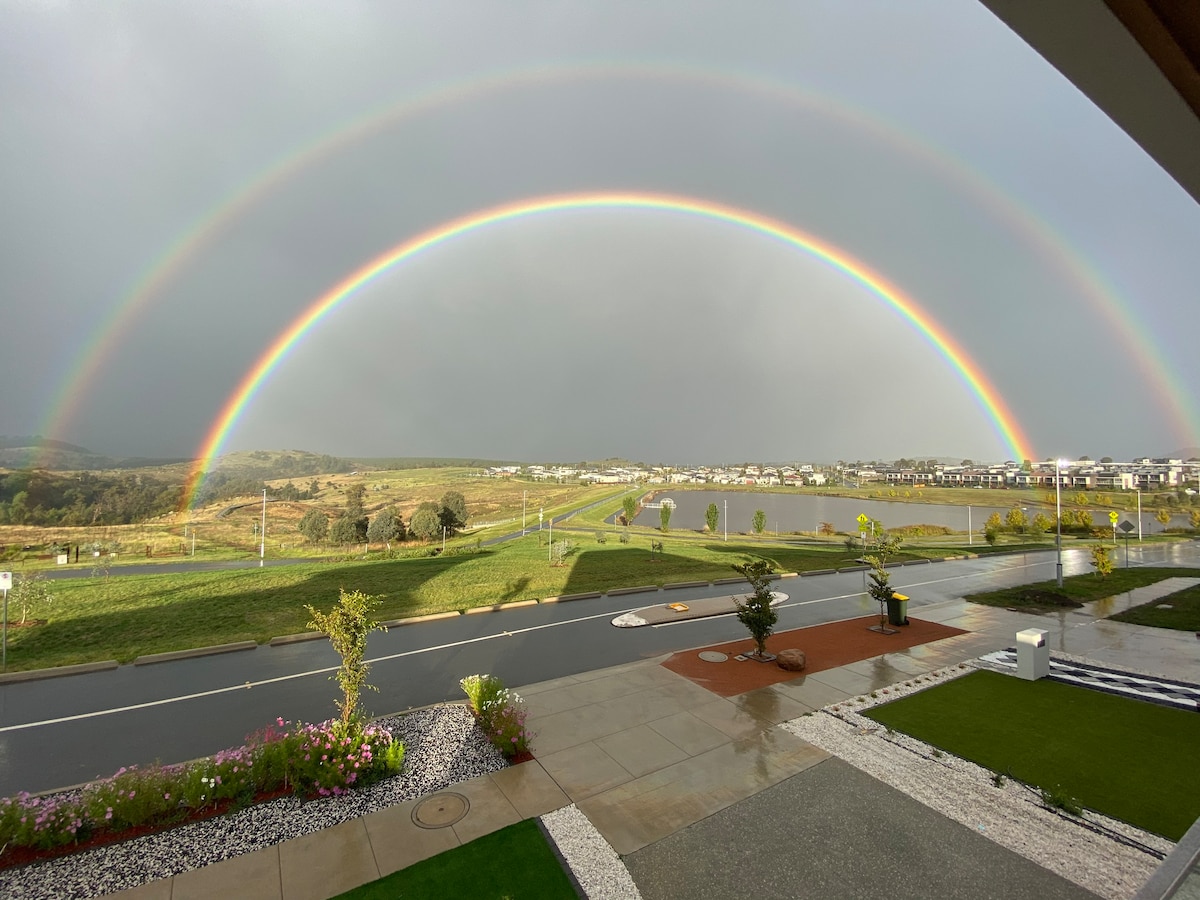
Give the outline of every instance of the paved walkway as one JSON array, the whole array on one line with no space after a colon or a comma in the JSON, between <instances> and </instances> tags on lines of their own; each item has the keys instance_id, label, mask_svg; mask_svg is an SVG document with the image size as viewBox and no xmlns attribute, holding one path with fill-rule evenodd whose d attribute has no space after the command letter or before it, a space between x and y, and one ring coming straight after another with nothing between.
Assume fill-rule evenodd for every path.
<instances>
[{"instance_id":1,"label":"paved walkway","mask_svg":"<svg viewBox=\"0 0 1200 900\"><path fill-rule=\"evenodd\" d=\"M680 858L694 859L696 846L719 848L726 870L738 866L740 879L686 885L683 896L726 896L734 883L754 896L981 896L976 885L1012 885L1009 897L1091 897L1048 871L946 820L836 760L777 726L807 712L1014 644L1015 632L1032 627L1047 630L1050 649L1088 657L1102 663L1200 683L1200 660L1194 635L1097 620L1113 611L1111 602L1040 616L950 601L921 608L921 617L971 632L727 698L719 697L659 665L664 657L519 688L528 703L537 760L450 787L470 801L466 816L449 827L429 829L413 824L415 800L261 851L142 886L118 895L133 900L226 896L322 900L517 821L575 803L628 864L647 897L680 896ZM775 823L792 816L822 824L785 840L778 859L734 853L734 846L773 846ZM901 827L908 816L937 830L940 840L906 838L895 829L886 841L864 817L887 811ZM905 853L905 871L923 873L917 881L873 869L894 853ZM867 858L831 851L839 842L872 854ZM949 865L945 861L959 851L980 865ZM862 802L858 812L840 806L843 789L846 801ZM861 869L850 879L847 866Z\"/></svg>"}]
</instances>

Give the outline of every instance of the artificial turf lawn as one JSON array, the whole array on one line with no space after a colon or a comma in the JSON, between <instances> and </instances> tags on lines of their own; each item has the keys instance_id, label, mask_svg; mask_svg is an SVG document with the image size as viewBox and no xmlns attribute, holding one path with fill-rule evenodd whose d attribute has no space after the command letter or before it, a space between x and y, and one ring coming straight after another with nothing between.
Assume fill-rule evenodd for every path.
<instances>
[{"instance_id":1,"label":"artificial turf lawn","mask_svg":"<svg viewBox=\"0 0 1200 900\"><path fill-rule=\"evenodd\" d=\"M434 897L444 900L500 900L507 897L516 900L578 900L578 896L557 857L551 849L534 819L528 819L414 864L390 875L340 895L334 900L386 900Z\"/></svg>"},{"instance_id":2,"label":"artificial turf lawn","mask_svg":"<svg viewBox=\"0 0 1200 900\"><path fill-rule=\"evenodd\" d=\"M866 712L874 720L999 773L1051 790L1058 788L1090 809L1177 841L1200 814L1200 768L1196 765L1200 736L1200 714L1043 679L1033 682L982 670Z\"/></svg>"},{"instance_id":3,"label":"artificial turf lawn","mask_svg":"<svg viewBox=\"0 0 1200 900\"><path fill-rule=\"evenodd\" d=\"M1111 616L1112 620L1140 625L1195 632L1200 633L1200 585L1198 585L1132 608Z\"/></svg>"}]
</instances>

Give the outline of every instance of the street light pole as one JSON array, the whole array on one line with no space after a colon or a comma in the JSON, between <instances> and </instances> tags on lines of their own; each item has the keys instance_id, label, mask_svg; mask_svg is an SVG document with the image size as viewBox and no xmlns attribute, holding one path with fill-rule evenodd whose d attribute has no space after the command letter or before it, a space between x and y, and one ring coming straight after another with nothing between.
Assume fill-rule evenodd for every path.
<instances>
[{"instance_id":1,"label":"street light pole","mask_svg":"<svg viewBox=\"0 0 1200 900\"><path fill-rule=\"evenodd\" d=\"M527 491L523 490L522 522L522 535L526 534L526 505Z\"/></svg>"},{"instance_id":2,"label":"street light pole","mask_svg":"<svg viewBox=\"0 0 1200 900\"><path fill-rule=\"evenodd\" d=\"M260 549L260 567L265 566L265 533L266 511L266 488L263 492L262 517L262 521Z\"/></svg>"},{"instance_id":3,"label":"street light pole","mask_svg":"<svg viewBox=\"0 0 1200 900\"><path fill-rule=\"evenodd\" d=\"M1141 497L1140 487L1137 491L1138 524L1139 542L1142 542L1142 520Z\"/></svg>"},{"instance_id":4,"label":"street light pole","mask_svg":"<svg viewBox=\"0 0 1200 900\"><path fill-rule=\"evenodd\" d=\"M548 557L548 562L552 562L553 558L553 515L550 516L549 523Z\"/></svg>"},{"instance_id":5,"label":"street light pole","mask_svg":"<svg viewBox=\"0 0 1200 900\"><path fill-rule=\"evenodd\" d=\"M1056 460L1055 465L1056 491L1056 523L1057 527L1056 540L1056 584L1060 590L1063 586L1063 573L1061 539L1061 466L1062 460Z\"/></svg>"},{"instance_id":6,"label":"street light pole","mask_svg":"<svg viewBox=\"0 0 1200 900\"><path fill-rule=\"evenodd\" d=\"M723 498L724 508L724 514L723 518L724 530L724 541L727 542L728 538L728 521L727 498Z\"/></svg>"}]
</instances>

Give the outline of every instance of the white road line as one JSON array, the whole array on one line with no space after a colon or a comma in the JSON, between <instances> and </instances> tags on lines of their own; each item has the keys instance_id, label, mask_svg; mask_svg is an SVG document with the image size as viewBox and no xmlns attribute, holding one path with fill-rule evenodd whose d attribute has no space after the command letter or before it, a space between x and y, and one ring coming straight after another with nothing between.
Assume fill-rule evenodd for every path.
<instances>
[{"instance_id":1,"label":"white road line","mask_svg":"<svg viewBox=\"0 0 1200 900\"><path fill-rule=\"evenodd\" d=\"M333 666L199 692L119 707L43 720L0 727L0 734L116 714L224 694L316 675L335 672L339 667ZM495 633L434 646L406 651L368 659L368 663L383 662L415 655L443 650L534 631L608 617L639 608L627 609L580 617L568 620Z\"/></svg>"}]
</instances>

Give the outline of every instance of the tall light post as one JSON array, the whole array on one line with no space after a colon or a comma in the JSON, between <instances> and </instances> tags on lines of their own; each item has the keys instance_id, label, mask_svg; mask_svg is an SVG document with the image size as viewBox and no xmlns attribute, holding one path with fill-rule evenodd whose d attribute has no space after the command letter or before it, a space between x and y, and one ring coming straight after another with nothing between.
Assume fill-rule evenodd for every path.
<instances>
[{"instance_id":1,"label":"tall light post","mask_svg":"<svg viewBox=\"0 0 1200 900\"><path fill-rule=\"evenodd\" d=\"M724 528L724 541L727 542L728 538L728 523L727 498L723 498L724 510L723 522Z\"/></svg>"},{"instance_id":2,"label":"tall light post","mask_svg":"<svg viewBox=\"0 0 1200 900\"><path fill-rule=\"evenodd\" d=\"M1137 488L1137 495L1138 523L1139 542L1142 542L1142 522L1141 499L1141 493L1140 488Z\"/></svg>"},{"instance_id":3,"label":"tall light post","mask_svg":"<svg viewBox=\"0 0 1200 900\"><path fill-rule=\"evenodd\" d=\"M1055 463L1056 501L1056 553L1057 557L1056 568L1056 584L1060 590L1063 586L1063 573L1061 539L1061 470L1064 460L1058 459Z\"/></svg>"},{"instance_id":4,"label":"tall light post","mask_svg":"<svg viewBox=\"0 0 1200 900\"><path fill-rule=\"evenodd\" d=\"M526 531L526 507L527 491L523 490L522 520L522 535L525 535Z\"/></svg>"},{"instance_id":5,"label":"tall light post","mask_svg":"<svg viewBox=\"0 0 1200 900\"><path fill-rule=\"evenodd\" d=\"M266 511L266 498L267 492L265 488L263 491L262 516L262 524L260 538L260 567L265 566L265 533Z\"/></svg>"}]
</instances>

